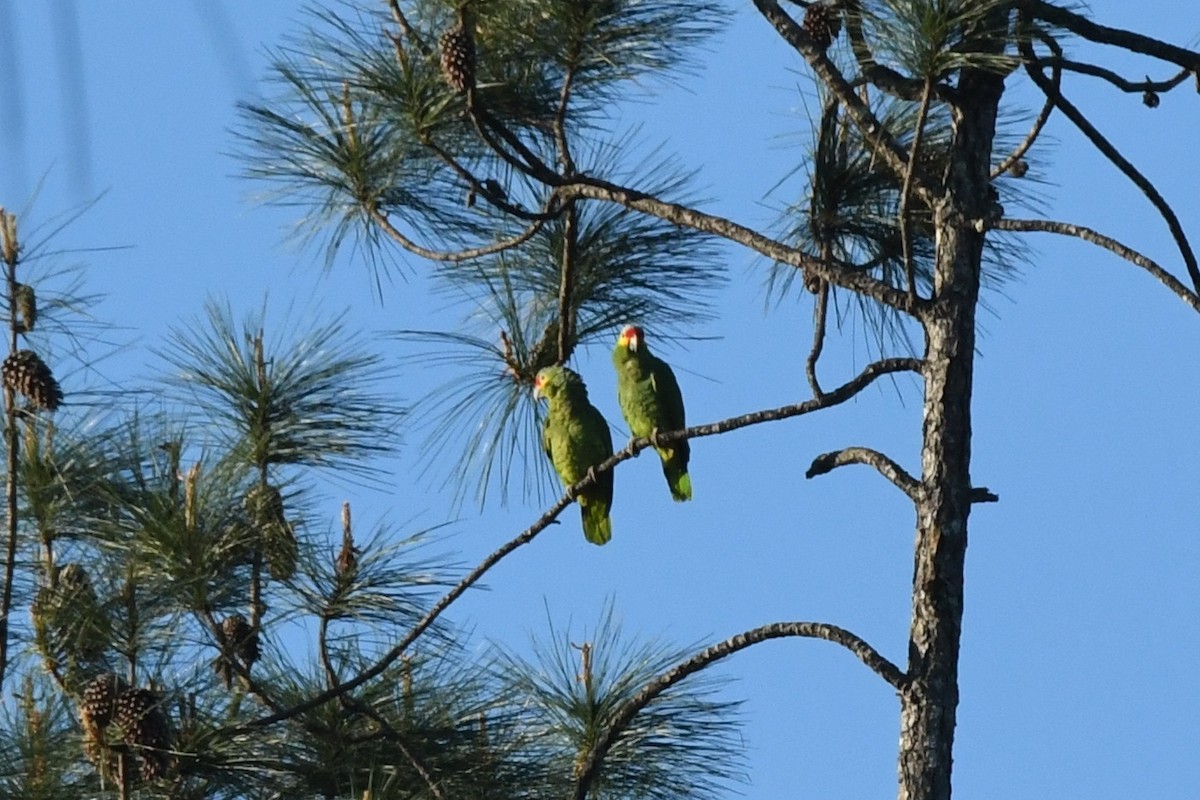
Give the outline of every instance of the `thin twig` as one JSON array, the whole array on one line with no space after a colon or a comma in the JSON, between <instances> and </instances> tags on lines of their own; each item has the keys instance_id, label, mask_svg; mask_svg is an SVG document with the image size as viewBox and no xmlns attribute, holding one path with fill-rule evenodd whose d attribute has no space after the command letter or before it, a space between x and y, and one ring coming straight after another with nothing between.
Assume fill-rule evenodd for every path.
<instances>
[{"instance_id":1,"label":"thin twig","mask_svg":"<svg viewBox=\"0 0 1200 800\"><path fill-rule=\"evenodd\" d=\"M1032 65L1036 60L1032 46L1026 38L1018 43L1026 64L1026 71L1034 82L1049 96L1053 97L1058 108L1076 125L1089 141L1141 190L1163 217L1180 251L1195 289L1200 292L1200 266L1175 212L1150 181L1119 152L1080 111L1059 92L1055 93L1044 74ZM1046 34L1039 34L1040 38L1058 55L1062 56L1062 50L1054 38Z\"/></svg>"},{"instance_id":2,"label":"thin twig","mask_svg":"<svg viewBox=\"0 0 1200 800\"><path fill-rule=\"evenodd\" d=\"M529 240L545 226L545 220L536 220L520 232L509 238L487 245L460 251L437 251L424 248L408 238L392 225L386 214L376 209L371 209L370 214L372 219L386 235L406 250L429 260L448 262L461 262L489 255L515 247Z\"/></svg>"},{"instance_id":3,"label":"thin twig","mask_svg":"<svg viewBox=\"0 0 1200 800\"><path fill-rule=\"evenodd\" d=\"M570 354L574 337L575 317L572 298L574 286L578 244L578 214L575 201L570 201L564 205L563 244L560 268L561 272L558 299L559 326L558 335L558 364L565 364Z\"/></svg>"},{"instance_id":4,"label":"thin twig","mask_svg":"<svg viewBox=\"0 0 1200 800\"><path fill-rule=\"evenodd\" d=\"M545 222L558 216L558 211L530 212L508 201L506 197L498 194L490 189L452 155L430 138L425 138L422 143L436 155L467 183L471 192L482 196L493 205L506 213L524 220Z\"/></svg>"},{"instance_id":5,"label":"thin twig","mask_svg":"<svg viewBox=\"0 0 1200 800\"><path fill-rule=\"evenodd\" d=\"M446 796L440 785L434 778L433 773L428 764L423 761L409 745L407 739L379 713L368 705L357 701L352 702L343 697L349 708L363 714L374 721L379 727L383 737L395 744L403 756L407 759L427 785L436 800L446 800Z\"/></svg>"},{"instance_id":6,"label":"thin twig","mask_svg":"<svg viewBox=\"0 0 1200 800\"><path fill-rule=\"evenodd\" d=\"M993 180L1008 171L1027 153L1040 135L1056 106L1055 99L1059 94L1062 72L1060 66L1056 64L1053 68L1051 79L1051 91L1046 94L1046 99L1029 132L1019 145L999 164L991 170L990 176Z\"/></svg>"},{"instance_id":7,"label":"thin twig","mask_svg":"<svg viewBox=\"0 0 1200 800\"><path fill-rule=\"evenodd\" d=\"M532 541L555 520L581 490L591 485L596 476L612 469L619 463L632 458L652 443L646 438L635 438L627 446L596 466L593 472L572 486L530 526L489 555L435 604L418 623L373 665L349 680L282 711L254 720L232 729L231 733L245 732L268 726L306 712L360 686L381 674L407 650L436 620L444 611L493 567L512 552ZM681 430L658 433L659 443L720 434L747 426L785 419L810 413L846 402L882 376L906 371L920 373L923 361L913 358L888 358L868 364L860 373L846 383L821 397L796 404L751 413Z\"/></svg>"},{"instance_id":8,"label":"thin twig","mask_svg":"<svg viewBox=\"0 0 1200 800\"><path fill-rule=\"evenodd\" d=\"M628 725L638 713L658 696L691 675L738 651L771 639L790 637L816 638L835 643L849 650L874 672L899 692L909 682L904 672L861 638L849 631L831 624L815 622L782 622L765 625L737 635L709 647L677 665L648 683L633 697L619 708L603 731L589 749L586 759L581 762L572 798L576 800L586 800L591 785L599 774L604 758Z\"/></svg>"},{"instance_id":9,"label":"thin twig","mask_svg":"<svg viewBox=\"0 0 1200 800\"><path fill-rule=\"evenodd\" d=\"M1200 313L1200 295L1189 289L1170 273L1150 258L1114 239L1085 226L1058 221L1030 219L1015 219L1007 218L991 222L990 227L1000 230L1019 232L1045 232L1075 237L1103 248L1123 259L1145 270L1195 310Z\"/></svg>"},{"instance_id":10,"label":"thin twig","mask_svg":"<svg viewBox=\"0 0 1200 800\"><path fill-rule=\"evenodd\" d=\"M861 464L871 466L915 502L919 501L921 494L921 483L906 471L896 462L881 452L866 447L850 447L839 450L825 453L816 457L805 474L807 480L830 472L836 468L852 464Z\"/></svg>"},{"instance_id":11,"label":"thin twig","mask_svg":"<svg viewBox=\"0 0 1200 800\"><path fill-rule=\"evenodd\" d=\"M915 304L917 297L914 260L912 252L908 208L912 186L913 175L917 164L930 104L933 81L932 75L926 75L918 108L914 134L907 162L905 166L900 193L898 213L902 251L906 280L906 286L910 301Z\"/></svg>"},{"instance_id":12,"label":"thin twig","mask_svg":"<svg viewBox=\"0 0 1200 800\"><path fill-rule=\"evenodd\" d=\"M1171 78L1158 81L1147 79L1139 81L1129 80L1106 68L1086 62L1079 62L1059 57L1038 59L1034 66L1049 66L1056 70L1073 72L1103 79L1115 87L1127 93L1140 93L1149 92L1162 93L1167 92L1184 82L1188 77L1194 74L1192 70L1184 68Z\"/></svg>"},{"instance_id":13,"label":"thin twig","mask_svg":"<svg viewBox=\"0 0 1200 800\"><path fill-rule=\"evenodd\" d=\"M400 7L398 0L386 0L392 15L393 19L404 35L415 44L426 57L432 56L432 50L417 33L407 20Z\"/></svg>"},{"instance_id":14,"label":"thin twig","mask_svg":"<svg viewBox=\"0 0 1200 800\"><path fill-rule=\"evenodd\" d=\"M566 128L566 122L575 74L575 66L574 61L579 53L573 51L568 57L569 65L566 69L560 93L559 105L554 118L553 128L558 154L558 159L564 175L571 176L576 172Z\"/></svg>"},{"instance_id":15,"label":"thin twig","mask_svg":"<svg viewBox=\"0 0 1200 800\"><path fill-rule=\"evenodd\" d=\"M812 347L806 361L806 374L815 399L824 395L820 386L817 373L817 364L823 350L826 333L827 311L830 292L830 285L822 279L818 290L814 312L814 330Z\"/></svg>"},{"instance_id":16,"label":"thin twig","mask_svg":"<svg viewBox=\"0 0 1200 800\"><path fill-rule=\"evenodd\" d=\"M4 388L5 434L7 449L6 501L7 519L7 539L3 589L0 598L0 688L3 687L9 661L9 618L11 611L16 566L19 523L17 487L19 467L19 439L17 433L16 395L6 381ZM5 267L6 286L10 309L15 308L16 272L20 250L17 234L17 222L15 216L0 208L0 249ZM18 344L17 339L16 314L10 316L10 353L16 353Z\"/></svg>"}]
</instances>

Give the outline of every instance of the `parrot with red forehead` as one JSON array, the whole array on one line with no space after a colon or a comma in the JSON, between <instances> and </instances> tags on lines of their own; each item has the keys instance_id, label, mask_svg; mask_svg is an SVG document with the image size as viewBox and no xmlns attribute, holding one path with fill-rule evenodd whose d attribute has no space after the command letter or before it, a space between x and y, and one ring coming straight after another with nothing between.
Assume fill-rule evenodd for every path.
<instances>
[{"instance_id":1,"label":"parrot with red forehead","mask_svg":"<svg viewBox=\"0 0 1200 800\"><path fill-rule=\"evenodd\" d=\"M690 447L686 439L659 446L656 435L661 431L674 431L686 428L684 403L678 383L670 366L648 350L642 328L630 324L621 331L613 352L613 361L617 372L618 398L624 417L634 436L649 438L661 458L664 473L674 501L686 501L692 499L692 487L688 469Z\"/></svg>"},{"instance_id":2,"label":"parrot with red forehead","mask_svg":"<svg viewBox=\"0 0 1200 800\"><path fill-rule=\"evenodd\" d=\"M534 395L547 398L548 412L543 431L543 447L556 472L565 486L570 487L590 474L594 474L594 482L579 491L575 498L580 507L585 538L593 544L602 545L610 540L612 533L609 511L612 503L614 475L612 471L593 473L593 469L614 453L609 425L602 415L589 401L586 387L579 375L564 366L551 366L538 371L534 383Z\"/></svg>"}]
</instances>

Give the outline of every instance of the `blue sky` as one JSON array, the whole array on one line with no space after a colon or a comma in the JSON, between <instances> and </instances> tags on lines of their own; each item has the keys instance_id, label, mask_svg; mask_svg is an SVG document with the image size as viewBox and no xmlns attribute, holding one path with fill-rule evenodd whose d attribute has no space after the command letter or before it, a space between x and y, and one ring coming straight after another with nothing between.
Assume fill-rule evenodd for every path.
<instances>
[{"instance_id":1,"label":"blue sky","mask_svg":"<svg viewBox=\"0 0 1200 800\"><path fill-rule=\"evenodd\" d=\"M1001 503L977 507L971 518L955 776L959 797L1191 797L1200 783L1200 692L1192 674L1200 656L1200 494L1200 432L1194 424L1200 318L1147 275L1086 244L1033 234L1033 255L1020 277L988 296L976 376L973 477L1000 495ZM34 227L102 193L101 200L54 240L60 263L84 265L89 287L107 296L94 315L117 326L105 339L129 344L87 372L67 370L63 388L136 383L161 366L150 353L172 327L201 313L205 296L228 295L239 312L269 302L272 313L327 314L349 306L366 331L452 326L459 313L429 302L421 263L413 260L378 301L364 264L346 256L324 273L319 254L285 242L289 211L256 205L234 159L235 102L263 91L264 49L299 27L301 3L285 1L61 3L0 3L0 148L0 203ZM809 482L802 475L813 455L852 444L875 447L917 472L921 405L914 385L872 390L832 411L695 442L693 458L694 503L673 505L650 457L623 464L618 471L613 543L600 549L584 543L572 508L559 525L501 564L452 616L487 637L517 645L545 627L544 607L558 620L590 625L610 596L627 630L684 643L715 640L775 620L821 620L853 629L898 664L905 662L914 518L907 501L869 469L845 469ZM843 650L823 642L791 640L762 644L718 667L745 702L750 797L879 798L895 792L898 705L889 688ZM642 139L663 144L697 170L707 208L751 224L767 224L790 197L766 193L803 152L812 87L799 63L747 3L737 3L697 78L614 114L614 126L642 122ZM692 332L708 339L659 349L677 368L694 424L806 398L803 365L812 331L808 299L766 303L765 265L732 248L717 320ZM1195 237L1197 230L1196 94L1185 84L1153 110L1093 79L1067 76L1063 89L1158 186ZM1044 177L1045 216L1098 228L1181 272L1165 226L1146 201L1059 116L1048 127L1053 141L1030 177ZM448 521L446 547L472 564L537 518L536 502L458 511L416 468L412 432L384 491L337 483L323 500L332 524L342 500L354 501L357 520L389 520L411 529ZM1160 0L1135 4L1092 2L1094 18L1183 44L1196 44L1196 27L1181 29L1178 5ZM829 343L821 365L827 387L853 375L871 356L861 337L850 330ZM606 349L596 349L577 363L603 413L619 421ZM1108 50L1100 58L1132 79L1172 72ZM1027 81L1014 75L1007 101L1029 111L1038 102ZM396 390L411 401L437 380L408 373ZM397 361L407 351L380 334L379 349ZM69 59L77 58L85 81L77 84ZM1075 55L1098 53L1071 42Z\"/></svg>"}]
</instances>

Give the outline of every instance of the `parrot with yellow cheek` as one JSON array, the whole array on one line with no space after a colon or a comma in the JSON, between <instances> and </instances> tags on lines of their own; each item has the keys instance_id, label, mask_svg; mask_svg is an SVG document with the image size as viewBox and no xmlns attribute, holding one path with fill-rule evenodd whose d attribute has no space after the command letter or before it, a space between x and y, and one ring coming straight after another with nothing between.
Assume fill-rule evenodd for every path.
<instances>
[{"instance_id":1,"label":"parrot with yellow cheek","mask_svg":"<svg viewBox=\"0 0 1200 800\"><path fill-rule=\"evenodd\" d=\"M575 498L580 507L585 538L593 544L602 545L610 540L612 533L609 511L612 503L614 475L612 470L596 474L593 469L614 453L609 425L602 415L589 401L586 387L579 375L564 366L550 366L539 371L535 377L534 394L548 400L548 412L543 431L543 448L564 486L570 487L590 474L594 474L594 482L579 491Z\"/></svg>"},{"instance_id":2,"label":"parrot with yellow cheek","mask_svg":"<svg viewBox=\"0 0 1200 800\"><path fill-rule=\"evenodd\" d=\"M613 352L613 361L617 373L618 399L624 417L634 436L650 439L661 459L664 473L674 501L685 501L692 499L692 486L688 468L691 447L686 439L659 446L657 439L658 433L686 429L684 401L678 383L670 366L648 350L642 328L630 324L621 331Z\"/></svg>"}]
</instances>

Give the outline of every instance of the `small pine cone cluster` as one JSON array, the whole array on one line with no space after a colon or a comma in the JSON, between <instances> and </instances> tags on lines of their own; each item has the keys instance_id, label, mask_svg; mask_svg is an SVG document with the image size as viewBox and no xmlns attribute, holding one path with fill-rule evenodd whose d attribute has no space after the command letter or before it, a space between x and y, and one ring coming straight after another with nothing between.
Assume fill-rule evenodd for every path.
<instances>
[{"instance_id":1,"label":"small pine cone cluster","mask_svg":"<svg viewBox=\"0 0 1200 800\"><path fill-rule=\"evenodd\" d=\"M151 781L165 776L169 762L169 750L172 738L168 719L161 707L161 699L149 689L135 688L122 692L115 700L112 722L120 731L122 741L135 748L140 760L140 773L143 780Z\"/></svg>"},{"instance_id":2,"label":"small pine cone cluster","mask_svg":"<svg viewBox=\"0 0 1200 800\"><path fill-rule=\"evenodd\" d=\"M803 19L802 26L806 32L822 50L827 49L838 36L841 29L841 19L839 11L832 2L815 2L807 7Z\"/></svg>"},{"instance_id":3,"label":"small pine cone cluster","mask_svg":"<svg viewBox=\"0 0 1200 800\"><path fill-rule=\"evenodd\" d=\"M439 41L441 70L447 83L458 92L464 92L475 84L475 53L474 40L466 27L461 22L442 35Z\"/></svg>"},{"instance_id":4,"label":"small pine cone cluster","mask_svg":"<svg viewBox=\"0 0 1200 800\"><path fill-rule=\"evenodd\" d=\"M261 654L258 634L253 630L244 616L240 614L234 614L223 620L218 630L219 643L223 650L228 648L234 657L242 662L243 666L248 670ZM221 678L227 690L232 686L233 666L222 652L212 663L213 668Z\"/></svg>"},{"instance_id":5,"label":"small pine cone cluster","mask_svg":"<svg viewBox=\"0 0 1200 800\"><path fill-rule=\"evenodd\" d=\"M20 350L7 357L0 368L0 375L6 388L26 397L32 406L53 412L58 408L63 398L62 391L49 368L36 353L30 350Z\"/></svg>"}]
</instances>

